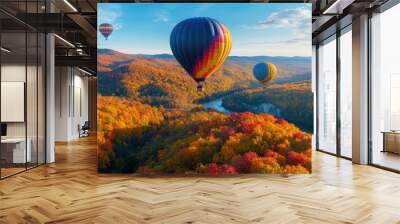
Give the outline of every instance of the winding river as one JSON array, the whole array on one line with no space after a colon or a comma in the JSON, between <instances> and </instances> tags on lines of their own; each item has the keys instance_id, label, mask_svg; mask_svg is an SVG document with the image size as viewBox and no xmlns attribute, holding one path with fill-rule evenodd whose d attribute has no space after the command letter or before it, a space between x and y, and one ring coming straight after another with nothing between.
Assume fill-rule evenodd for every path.
<instances>
[{"instance_id":1,"label":"winding river","mask_svg":"<svg viewBox=\"0 0 400 224\"><path fill-rule=\"evenodd\" d=\"M251 112L256 113L265 113L272 114L272 115L280 117L281 116L281 112L279 108L273 104L269 103L264 103L256 106L248 105L248 106ZM231 111L222 106L222 101L223 97L216 99L202 104L205 109L213 109L219 112L221 112L226 114L230 114L234 111Z\"/></svg>"},{"instance_id":2,"label":"winding river","mask_svg":"<svg viewBox=\"0 0 400 224\"><path fill-rule=\"evenodd\" d=\"M213 100L202 104L205 109L214 109L219 112L225 113L226 114L230 114L231 112L231 111L227 109L222 106L222 98L218 98L220 99Z\"/></svg>"}]
</instances>

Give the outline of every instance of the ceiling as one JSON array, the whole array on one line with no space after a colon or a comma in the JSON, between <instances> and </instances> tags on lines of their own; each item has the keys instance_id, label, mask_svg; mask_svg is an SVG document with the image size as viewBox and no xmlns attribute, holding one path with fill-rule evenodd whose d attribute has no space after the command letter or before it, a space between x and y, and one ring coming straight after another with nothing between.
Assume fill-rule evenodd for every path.
<instances>
[{"instance_id":1,"label":"ceiling","mask_svg":"<svg viewBox=\"0 0 400 224\"><path fill-rule=\"evenodd\" d=\"M53 32L57 34L56 42L56 65L73 65L83 67L95 73L96 67L96 53L97 3L104 2L171 2L170 0L143 1L135 0L62 0L47 0L47 5L45 0L1 0L0 5L0 20L1 28L5 33L9 32L5 38L9 38L15 41L15 48L19 45L23 46L24 43L20 43L21 35L17 33L25 30L27 28L32 31L49 32ZM351 17L382 4L388 0L269 0L268 2L283 2L312 3L313 14L312 21L313 42L315 43L334 32L339 20L346 21L346 18L351 24ZM191 2L190 0L173 0L172 2ZM230 0L230 2L249 2L241 0ZM224 2L224 0L210 0L210 2ZM250 2L266 2L262 0L253 0ZM342 22L342 26L346 26L346 22Z\"/></svg>"}]
</instances>

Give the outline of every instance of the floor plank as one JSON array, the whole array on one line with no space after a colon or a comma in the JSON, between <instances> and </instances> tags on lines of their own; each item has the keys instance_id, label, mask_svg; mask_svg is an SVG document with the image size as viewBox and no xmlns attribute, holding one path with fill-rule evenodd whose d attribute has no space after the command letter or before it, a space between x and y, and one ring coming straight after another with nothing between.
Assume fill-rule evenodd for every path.
<instances>
[{"instance_id":1,"label":"floor plank","mask_svg":"<svg viewBox=\"0 0 400 224\"><path fill-rule=\"evenodd\" d=\"M243 175L232 177L140 177L129 175L115 175L97 174L95 138L85 138L84 140L63 144L57 144L56 163L40 167L0 181L0 223L375 223L400 223L400 175L368 166L353 165L350 161L336 158L316 151L313 158L313 175L294 175L287 178L277 175Z\"/></svg>"}]
</instances>

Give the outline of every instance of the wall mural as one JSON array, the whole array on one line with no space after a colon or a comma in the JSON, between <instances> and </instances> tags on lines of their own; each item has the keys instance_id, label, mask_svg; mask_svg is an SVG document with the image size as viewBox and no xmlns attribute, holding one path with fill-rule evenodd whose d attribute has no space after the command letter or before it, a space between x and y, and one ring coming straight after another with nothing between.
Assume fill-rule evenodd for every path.
<instances>
[{"instance_id":1,"label":"wall mural","mask_svg":"<svg viewBox=\"0 0 400 224\"><path fill-rule=\"evenodd\" d=\"M100 3L98 9L98 171L104 173L177 174L210 174L277 173L311 173L311 150L313 126L313 95L311 91L311 4L225 3L182 3L160 4L155 3L133 4Z\"/></svg>"}]
</instances>

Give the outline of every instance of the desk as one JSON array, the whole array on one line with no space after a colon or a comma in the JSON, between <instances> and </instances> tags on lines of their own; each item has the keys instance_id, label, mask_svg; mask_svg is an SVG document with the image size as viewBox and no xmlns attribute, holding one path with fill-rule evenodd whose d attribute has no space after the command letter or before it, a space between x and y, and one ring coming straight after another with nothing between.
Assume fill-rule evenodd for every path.
<instances>
[{"instance_id":1,"label":"desk","mask_svg":"<svg viewBox=\"0 0 400 224\"><path fill-rule=\"evenodd\" d=\"M390 152L398 154L400 154L400 131L385 131L380 133L384 134L383 135L383 151L381 152Z\"/></svg>"},{"instance_id":2,"label":"desk","mask_svg":"<svg viewBox=\"0 0 400 224\"><path fill-rule=\"evenodd\" d=\"M12 163L17 164L22 163L31 162L31 139L28 138L26 142L28 143L25 152L25 138L4 138L6 139L1 139L2 150L1 154L2 158L3 159L8 163Z\"/></svg>"}]
</instances>

